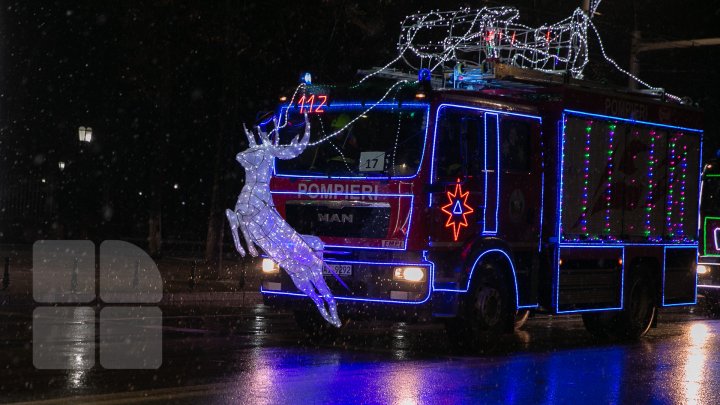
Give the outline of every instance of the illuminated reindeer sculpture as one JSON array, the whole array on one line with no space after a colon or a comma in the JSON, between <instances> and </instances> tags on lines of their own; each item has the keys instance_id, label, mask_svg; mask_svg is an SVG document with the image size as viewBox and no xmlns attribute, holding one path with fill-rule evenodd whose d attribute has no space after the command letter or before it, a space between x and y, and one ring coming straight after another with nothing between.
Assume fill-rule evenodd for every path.
<instances>
[{"instance_id":1,"label":"illuminated reindeer sculpture","mask_svg":"<svg viewBox=\"0 0 720 405\"><path fill-rule=\"evenodd\" d=\"M254 133L245 128L245 133L249 143L248 149L237 154L236 159L245 169L245 183L236 203L235 210L226 210L226 215L229 221L236 249L244 257L246 253L240 243L238 232L239 228L246 242L249 254L255 258L258 254L256 245L289 274L297 288L311 298L322 316L330 323L337 327L342 326L337 313L335 300L323 277L322 270L325 264L322 258L323 242L317 237L309 235L300 235L282 218L275 208L269 188L273 158L291 159L299 155L307 146L310 136L310 125L306 114L304 134L301 139L297 136L287 145L279 145L278 123L275 119L275 127L269 134L256 127L261 143L257 145ZM275 133L274 142L269 138Z\"/></svg>"}]
</instances>

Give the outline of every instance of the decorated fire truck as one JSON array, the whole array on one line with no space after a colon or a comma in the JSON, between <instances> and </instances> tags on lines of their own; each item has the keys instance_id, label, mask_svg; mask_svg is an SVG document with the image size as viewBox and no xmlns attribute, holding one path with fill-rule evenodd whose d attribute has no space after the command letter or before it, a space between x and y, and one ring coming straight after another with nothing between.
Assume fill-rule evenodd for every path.
<instances>
[{"instance_id":1,"label":"decorated fire truck","mask_svg":"<svg viewBox=\"0 0 720 405\"><path fill-rule=\"evenodd\" d=\"M456 75L453 87L441 86L425 71L418 79L391 88L382 75L349 88L309 83L299 95L278 109L281 144L304 132L306 113L311 128L310 145L297 159L275 161L270 187L277 210L298 233L317 236L324 242L325 278L338 303L340 318L386 318L403 321L443 321L453 336L477 338L512 330L522 325L531 311L558 314L580 313L587 330L600 337L638 338L655 325L658 308L695 304L702 116L698 110L656 96L600 86L591 83L497 64L492 78L465 82ZM333 329L316 315L307 298L268 257L262 263L263 278L261 290L266 304L293 309L301 326L312 332Z\"/></svg>"}]
</instances>

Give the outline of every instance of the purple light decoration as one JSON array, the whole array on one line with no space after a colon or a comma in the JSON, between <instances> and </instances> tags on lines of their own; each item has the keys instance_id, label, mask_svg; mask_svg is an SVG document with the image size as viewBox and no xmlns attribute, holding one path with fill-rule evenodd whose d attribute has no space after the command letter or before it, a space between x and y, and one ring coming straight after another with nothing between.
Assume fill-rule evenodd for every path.
<instances>
[{"instance_id":1,"label":"purple light decoration","mask_svg":"<svg viewBox=\"0 0 720 405\"><path fill-rule=\"evenodd\" d=\"M676 147L677 137L673 136L669 142L670 152L668 159L668 190L666 206L666 235L671 238L675 236L672 218L674 201L676 174L675 176L676 164Z\"/></svg>"},{"instance_id":2,"label":"purple light decoration","mask_svg":"<svg viewBox=\"0 0 720 405\"><path fill-rule=\"evenodd\" d=\"M653 200L654 188L655 184L654 177L654 171L656 163L655 153L656 141L656 131L650 129L650 145L648 165L648 191L646 199L645 214L645 237L649 238L652 233L651 218L652 211L654 207Z\"/></svg>"},{"instance_id":3,"label":"purple light decoration","mask_svg":"<svg viewBox=\"0 0 720 405\"><path fill-rule=\"evenodd\" d=\"M684 225L685 207L685 194L686 188L687 166L687 160L688 154L687 145L683 145L682 158L680 164L680 186L679 209L679 215L678 236L682 236L682 239L685 239ZM685 135L681 133L678 135L682 136Z\"/></svg>"},{"instance_id":4,"label":"purple light decoration","mask_svg":"<svg viewBox=\"0 0 720 405\"><path fill-rule=\"evenodd\" d=\"M585 140L584 159L583 166L583 185L581 209L581 219L580 217L581 230L585 238L589 237L587 225L588 205L589 200L588 196L590 165L590 150L591 136L593 121L587 121Z\"/></svg>"},{"instance_id":5,"label":"purple light decoration","mask_svg":"<svg viewBox=\"0 0 720 405\"><path fill-rule=\"evenodd\" d=\"M610 220L611 216L612 186L613 174L614 140L616 125L615 123L609 125L608 142L609 141L607 157L607 174L605 202L605 223L604 232L607 238L612 238L611 234L611 224Z\"/></svg>"}]
</instances>

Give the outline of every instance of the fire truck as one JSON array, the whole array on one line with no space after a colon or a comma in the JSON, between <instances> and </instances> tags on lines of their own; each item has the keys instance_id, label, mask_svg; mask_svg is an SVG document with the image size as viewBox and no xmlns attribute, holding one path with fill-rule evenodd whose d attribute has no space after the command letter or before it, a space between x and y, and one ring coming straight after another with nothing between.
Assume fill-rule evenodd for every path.
<instances>
[{"instance_id":1,"label":"fire truck","mask_svg":"<svg viewBox=\"0 0 720 405\"><path fill-rule=\"evenodd\" d=\"M704 308L708 315L714 318L720 317L720 159L713 159L703 167L701 188L699 256L697 269L698 279L698 293Z\"/></svg>"},{"instance_id":2,"label":"fire truck","mask_svg":"<svg viewBox=\"0 0 720 405\"><path fill-rule=\"evenodd\" d=\"M380 77L349 88L309 83L302 94L279 107L281 144L304 131L304 113L310 117L311 144L297 159L275 162L271 188L278 212L300 233L319 236L325 244L324 259L343 283L328 272L326 280L337 299L341 318L383 318L408 322L443 321L452 337L475 340L508 332L522 325L531 311L555 314L580 314L588 331L602 338L637 339L655 325L658 308L695 304L702 116L697 109L649 95L498 64L492 77L431 77L427 70L414 80L391 86ZM266 304L293 309L301 327L310 331L325 330L306 298L270 259L264 259L261 291Z\"/></svg>"}]
</instances>

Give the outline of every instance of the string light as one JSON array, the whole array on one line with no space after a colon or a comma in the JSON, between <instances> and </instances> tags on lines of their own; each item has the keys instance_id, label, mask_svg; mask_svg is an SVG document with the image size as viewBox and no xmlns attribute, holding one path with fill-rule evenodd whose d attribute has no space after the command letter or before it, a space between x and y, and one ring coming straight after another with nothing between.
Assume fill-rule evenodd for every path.
<instances>
[{"instance_id":1,"label":"string light","mask_svg":"<svg viewBox=\"0 0 720 405\"><path fill-rule=\"evenodd\" d=\"M585 142L583 168L583 187L582 191L581 214L580 224L582 233L585 238L589 236L587 224L587 220L589 208L589 192L588 194L589 186L590 164L590 146L593 121L587 121L585 131Z\"/></svg>"},{"instance_id":2,"label":"string light","mask_svg":"<svg viewBox=\"0 0 720 405\"><path fill-rule=\"evenodd\" d=\"M676 151L675 151L677 139L674 135L669 142L670 153L668 157L668 190L666 206L666 233L667 237L672 238L675 236L674 228L672 220L673 208L674 203L675 185L676 173L675 175L676 165Z\"/></svg>"},{"instance_id":3,"label":"string light","mask_svg":"<svg viewBox=\"0 0 720 405\"><path fill-rule=\"evenodd\" d=\"M655 183L654 176L654 172L657 161L656 162L655 152L657 137L656 131L650 130L649 134L650 136L650 146L648 162L648 192L646 197L645 212L645 229L644 233L646 238L648 238L653 234L653 230L651 220L652 212L655 207L654 202L654 189Z\"/></svg>"},{"instance_id":4,"label":"string light","mask_svg":"<svg viewBox=\"0 0 720 405\"><path fill-rule=\"evenodd\" d=\"M685 234L684 230L685 208L685 192L686 188L687 166L687 160L688 154L687 145L683 145L683 149L682 156L680 164L680 186L679 209L679 215L678 236L684 238ZM683 137L682 133L678 136Z\"/></svg>"},{"instance_id":5,"label":"string light","mask_svg":"<svg viewBox=\"0 0 720 405\"><path fill-rule=\"evenodd\" d=\"M613 169L614 164L613 160L614 152L614 140L616 125L615 123L609 125L608 140L607 165L607 173L605 203L605 223L604 232L607 238L612 238L610 234L611 232L611 224L610 220L611 216L613 175L614 170Z\"/></svg>"}]
</instances>

